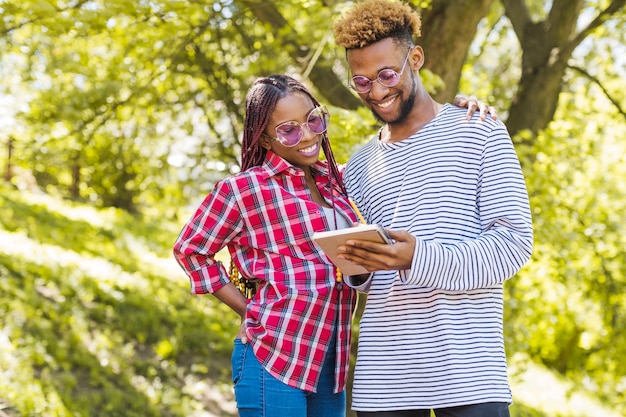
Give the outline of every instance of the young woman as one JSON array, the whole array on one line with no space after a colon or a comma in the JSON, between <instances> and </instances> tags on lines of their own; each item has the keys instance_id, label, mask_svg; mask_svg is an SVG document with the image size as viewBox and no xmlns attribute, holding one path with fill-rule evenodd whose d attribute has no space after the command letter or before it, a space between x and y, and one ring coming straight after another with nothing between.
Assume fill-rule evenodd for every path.
<instances>
[{"instance_id":1,"label":"young woman","mask_svg":"<svg viewBox=\"0 0 626 417\"><path fill-rule=\"evenodd\" d=\"M192 292L197 294L212 293L243 318L232 357L233 375L237 405L241 416L344 417L346 412L345 390L349 360L351 318L356 292L343 285L336 269L311 238L314 232L349 226L358 221L345 192L327 135L329 114L301 83L283 74L256 79L247 96L245 128L242 146L242 172L218 182L183 229L174 246L175 257L190 279ZM227 247L234 263L244 278L258 280L258 289L252 298L247 300L229 279L226 268L213 257L222 247ZM321 148L327 160L318 160Z\"/></svg>"}]
</instances>

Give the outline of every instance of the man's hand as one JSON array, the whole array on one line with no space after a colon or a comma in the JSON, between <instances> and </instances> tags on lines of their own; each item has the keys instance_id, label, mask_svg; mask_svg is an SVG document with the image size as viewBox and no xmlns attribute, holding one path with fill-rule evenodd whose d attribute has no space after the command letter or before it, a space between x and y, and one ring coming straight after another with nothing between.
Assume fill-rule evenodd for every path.
<instances>
[{"instance_id":1,"label":"man's hand","mask_svg":"<svg viewBox=\"0 0 626 417\"><path fill-rule=\"evenodd\" d=\"M475 112L478 110L480 111L480 120L485 121L488 112L493 120L497 120L498 118L496 109L492 106L490 106L486 103L479 101L475 96L471 96L467 97L463 95L459 94L454 98L453 104L459 107L468 109L466 116L466 120L470 120Z\"/></svg>"},{"instance_id":2,"label":"man's hand","mask_svg":"<svg viewBox=\"0 0 626 417\"><path fill-rule=\"evenodd\" d=\"M352 262L361 265L371 272L379 270L397 270L410 269L414 252L416 239L408 232L401 230L395 231L387 230L388 234L395 242L392 244L383 244L360 240L348 240L345 245L339 246L338 250L339 254L338 257Z\"/></svg>"}]
</instances>

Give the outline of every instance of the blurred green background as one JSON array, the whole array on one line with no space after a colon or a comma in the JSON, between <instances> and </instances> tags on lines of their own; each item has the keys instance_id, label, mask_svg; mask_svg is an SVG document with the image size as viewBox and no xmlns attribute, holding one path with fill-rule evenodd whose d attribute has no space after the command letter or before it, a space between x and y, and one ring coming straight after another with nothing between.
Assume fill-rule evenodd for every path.
<instances>
[{"instance_id":1,"label":"blurred green background","mask_svg":"<svg viewBox=\"0 0 626 417\"><path fill-rule=\"evenodd\" d=\"M255 77L284 72L302 80L332 110L330 137L340 164L378 129L376 122L348 87L344 51L334 45L331 23L352 1L298 1L86 0L0 0L0 349L0 416L201 417L236 415L230 380L230 351L239 320L210 296L190 296L187 279L170 254L180 228L216 180L238 171L245 93ZM451 101L458 91L494 105L511 133L525 173L532 206L536 242L532 260L506 286L505 334L515 403L511 409L512 416L626 416L626 339L622 330L626 327L626 163L626 41L626 0L413 0L423 16L421 44L428 60L420 75L437 101ZM358 336L358 310L353 325Z\"/></svg>"}]
</instances>

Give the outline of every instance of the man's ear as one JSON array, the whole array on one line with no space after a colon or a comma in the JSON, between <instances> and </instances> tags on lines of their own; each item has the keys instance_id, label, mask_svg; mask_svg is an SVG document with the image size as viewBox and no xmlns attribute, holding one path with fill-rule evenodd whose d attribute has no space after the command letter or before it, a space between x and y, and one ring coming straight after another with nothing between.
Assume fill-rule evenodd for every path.
<instances>
[{"instance_id":1,"label":"man's ear","mask_svg":"<svg viewBox=\"0 0 626 417\"><path fill-rule=\"evenodd\" d=\"M260 139L260 143L263 148L267 150L269 150L271 149L271 145L270 141L273 140L267 136L263 134Z\"/></svg>"},{"instance_id":2,"label":"man's ear","mask_svg":"<svg viewBox=\"0 0 626 417\"><path fill-rule=\"evenodd\" d=\"M425 61L424 52L421 46L417 45L412 49L411 53L411 59L412 69L415 70L420 70L422 67Z\"/></svg>"}]
</instances>

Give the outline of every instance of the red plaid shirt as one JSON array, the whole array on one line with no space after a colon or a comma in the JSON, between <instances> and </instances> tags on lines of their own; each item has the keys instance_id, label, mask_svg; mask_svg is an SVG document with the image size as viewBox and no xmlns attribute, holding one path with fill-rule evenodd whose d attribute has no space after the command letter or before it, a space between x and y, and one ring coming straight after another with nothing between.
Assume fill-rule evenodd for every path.
<instances>
[{"instance_id":1,"label":"red plaid shirt","mask_svg":"<svg viewBox=\"0 0 626 417\"><path fill-rule=\"evenodd\" d=\"M206 198L183 229L174 246L174 256L190 278L192 293L201 294L214 292L229 282L227 271L213 256L226 245L242 276L260 279L261 284L255 296L248 304L246 314L246 333L258 359L270 373L290 386L309 391L316 391L321 365L328 349L336 349L337 359L335 366L335 393L345 389L348 368L351 333L351 320L355 299L355 292L346 286L337 286L334 266L322 251L311 239L312 233L329 229L329 224L320 206L313 202L305 182L304 172L269 151L264 164L220 181ZM320 161L311 168L323 198L330 202L334 200L334 208L351 223L357 222L357 218L346 197L336 190L332 198L326 161ZM337 334L337 346L328 346L333 326Z\"/></svg>"}]
</instances>

